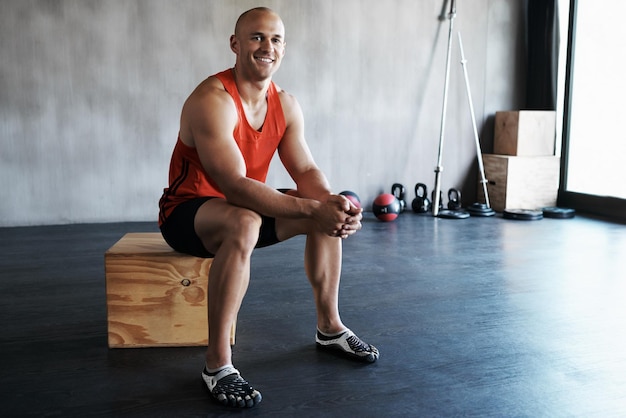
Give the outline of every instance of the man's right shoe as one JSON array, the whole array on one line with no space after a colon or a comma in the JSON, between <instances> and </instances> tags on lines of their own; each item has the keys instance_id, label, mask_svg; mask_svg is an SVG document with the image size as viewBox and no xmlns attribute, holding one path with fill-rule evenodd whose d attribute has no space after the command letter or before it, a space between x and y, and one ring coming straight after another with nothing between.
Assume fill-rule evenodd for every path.
<instances>
[{"instance_id":1,"label":"man's right shoe","mask_svg":"<svg viewBox=\"0 0 626 418\"><path fill-rule=\"evenodd\" d=\"M227 366L213 374L209 373L206 366L202 373L202 378L212 397L223 405L227 406L243 408L249 408L254 406L261 402L262 398L261 393L252 388L247 381L242 378L238 370L231 366Z\"/></svg>"}]
</instances>

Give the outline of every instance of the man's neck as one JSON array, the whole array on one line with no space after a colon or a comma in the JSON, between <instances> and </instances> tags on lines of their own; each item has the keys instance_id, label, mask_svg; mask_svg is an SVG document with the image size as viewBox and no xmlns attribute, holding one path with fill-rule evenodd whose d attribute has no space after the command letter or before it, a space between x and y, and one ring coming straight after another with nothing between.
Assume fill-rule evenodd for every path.
<instances>
[{"instance_id":1,"label":"man's neck","mask_svg":"<svg viewBox=\"0 0 626 418\"><path fill-rule=\"evenodd\" d=\"M254 81L248 79L238 71L236 65L233 71L236 85L242 102L251 107L254 108L261 104L265 104L267 92L271 83L271 79L269 79Z\"/></svg>"}]
</instances>

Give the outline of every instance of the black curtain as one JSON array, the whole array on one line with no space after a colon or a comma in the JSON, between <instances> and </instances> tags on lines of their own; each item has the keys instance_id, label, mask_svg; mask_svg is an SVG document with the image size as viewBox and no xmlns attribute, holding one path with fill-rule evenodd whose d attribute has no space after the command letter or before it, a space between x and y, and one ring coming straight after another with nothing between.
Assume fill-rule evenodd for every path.
<instances>
[{"instance_id":1,"label":"black curtain","mask_svg":"<svg viewBox=\"0 0 626 418\"><path fill-rule=\"evenodd\" d=\"M526 101L525 108L531 110L555 110L557 91L557 80L559 37L559 29L557 7L557 0L528 0L527 5L526 34L527 66Z\"/></svg>"}]
</instances>

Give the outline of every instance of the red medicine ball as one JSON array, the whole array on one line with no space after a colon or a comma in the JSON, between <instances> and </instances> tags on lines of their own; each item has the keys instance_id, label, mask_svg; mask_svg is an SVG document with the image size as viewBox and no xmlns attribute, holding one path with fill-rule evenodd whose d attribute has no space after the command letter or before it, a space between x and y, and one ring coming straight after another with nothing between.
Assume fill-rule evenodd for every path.
<instances>
[{"instance_id":1,"label":"red medicine ball","mask_svg":"<svg viewBox=\"0 0 626 418\"><path fill-rule=\"evenodd\" d=\"M395 220L398 216L401 210L400 203L398 199L393 194L387 193L383 193L377 197L374 201L372 206L372 210L374 214L378 219L382 221L387 222Z\"/></svg>"}]
</instances>

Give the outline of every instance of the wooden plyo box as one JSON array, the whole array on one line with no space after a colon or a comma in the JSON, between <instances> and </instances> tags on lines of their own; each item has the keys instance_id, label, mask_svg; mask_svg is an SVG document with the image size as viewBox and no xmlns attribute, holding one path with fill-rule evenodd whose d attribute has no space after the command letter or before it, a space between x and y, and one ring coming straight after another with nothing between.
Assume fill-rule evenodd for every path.
<instances>
[{"instance_id":1,"label":"wooden plyo box","mask_svg":"<svg viewBox=\"0 0 626 418\"><path fill-rule=\"evenodd\" d=\"M495 210L501 212L505 209L529 209L533 210L556 205L559 184L560 170L560 158L555 156L537 157L525 157L484 154L483 159L485 175L488 181L487 186L491 207ZM478 191L480 199L484 199L482 187Z\"/></svg>"},{"instance_id":2,"label":"wooden plyo box","mask_svg":"<svg viewBox=\"0 0 626 418\"><path fill-rule=\"evenodd\" d=\"M525 111L502 111L496 112L495 119L494 146L494 154L517 156L553 156L555 152L556 124L556 113L552 111L543 111L527 110Z\"/></svg>"},{"instance_id":3,"label":"wooden plyo box","mask_svg":"<svg viewBox=\"0 0 626 418\"><path fill-rule=\"evenodd\" d=\"M176 252L165 242L160 233L127 233L105 253L105 268L108 334L108 345L112 348L182 346L208 345L208 277L212 259L194 257ZM232 324L230 345L234 344L236 323Z\"/></svg>"}]
</instances>

